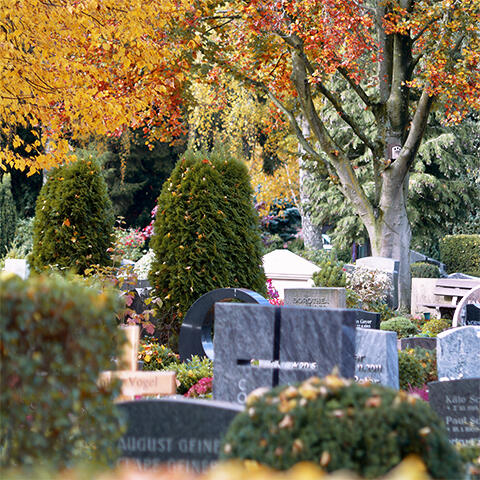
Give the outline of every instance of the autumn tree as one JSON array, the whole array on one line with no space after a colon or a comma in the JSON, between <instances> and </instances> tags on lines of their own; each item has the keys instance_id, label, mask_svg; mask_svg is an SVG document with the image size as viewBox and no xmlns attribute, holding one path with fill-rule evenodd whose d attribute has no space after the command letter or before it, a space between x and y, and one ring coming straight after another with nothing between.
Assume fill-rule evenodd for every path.
<instances>
[{"instance_id":1,"label":"autumn tree","mask_svg":"<svg viewBox=\"0 0 480 480\"><path fill-rule=\"evenodd\" d=\"M409 173L420 145L430 112L440 104L446 107L445 121L459 122L469 109L480 107L480 31L480 0L304 0L300 1L252 0L233 2L214 0L155 0L148 2L137 0L16 0L0 0L0 119L7 125L41 125L42 136L33 148L47 147L47 152L30 161L9 150L2 151L2 162L35 171L62 162L69 149L68 139L96 130L98 134L116 134L128 127L143 128L153 137L166 139L182 130L188 75L213 79L218 72L224 71L273 104L289 122L306 154L321 164L359 215L368 233L374 254L400 259L400 307L409 308L409 249L411 233L406 207ZM360 160L370 167L374 180L372 197L368 195L357 172ZM343 122L343 128L334 132L324 112L330 105ZM356 102L345 102L345 96L355 96ZM302 129L298 119L305 121L308 128ZM14 138L14 148L21 139Z\"/></svg>"}]
</instances>

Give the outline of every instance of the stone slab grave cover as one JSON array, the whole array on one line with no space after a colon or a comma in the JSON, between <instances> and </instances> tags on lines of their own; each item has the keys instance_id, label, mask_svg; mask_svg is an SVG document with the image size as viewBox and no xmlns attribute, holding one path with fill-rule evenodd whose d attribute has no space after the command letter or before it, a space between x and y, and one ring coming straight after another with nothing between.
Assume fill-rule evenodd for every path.
<instances>
[{"instance_id":1,"label":"stone slab grave cover","mask_svg":"<svg viewBox=\"0 0 480 480\"><path fill-rule=\"evenodd\" d=\"M459 326L466 325L466 306L469 304L480 304L480 286L474 288L466 295L461 299L454 313L452 324L453 327Z\"/></svg>"},{"instance_id":2,"label":"stone slab grave cover","mask_svg":"<svg viewBox=\"0 0 480 480\"><path fill-rule=\"evenodd\" d=\"M466 378L480 378L480 326L464 326L447 330L440 333L437 337L437 362L438 376L439 380L450 380Z\"/></svg>"},{"instance_id":3,"label":"stone slab grave cover","mask_svg":"<svg viewBox=\"0 0 480 480\"><path fill-rule=\"evenodd\" d=\"M420 348L428 350L435 350L437 346L437 337L409 337L405 338L400 338L400 349L403 350L415 348Z\"/></svg>"},{"instance_id":4,"label":"stone slab grave cover","mask_svg":"<svg viewBox=\"0 0 480 480\"><path fill-rule=\"evenodd\" d=\"M385 257L370 256L361 258L356 261L356 266L363 267L372 270L377 270L385 272L390 276L392 283L392 287L391 291L387 296L387 302L391 308L396 309L398 306L398 283L399 261Z\"/></svg>"},{"instance_id":5,"label":"stone slab grave cover","mask_svg":"<svg viewBox=\"0 0 480 480\"><path fill-rule=\"evenodd\" d=\"M312 275L321 269L315 264L286 249L277 249L267 254L262 257L263 265L266 277L272 280L272 284L278 291L280 298L284 298L284 288L300 288L313 287Z\"/></svg>"},{"instance_id":6,"label":"stone slab grave cover","mask_svg":"<svg viewBox=\"0 0 480 480\"><path fill-rule=\"evenodd\" d=\"M355 317L351 310L341 309L332 310L290 306L286 307L216 303L215 307L214 366L213 398L242 404L250 392L260 387L270 388L282 384L290 384L302 381L313 376L322 377L331 373L334 367L338 367L340 375L346 378L353 378L355 367Z\"/></svg>"},{"instance_id":7,"label":"stone slab grave cover","mask_svg":"<svg viewBox=\"0 0 480 480\"><path fill-rule=\"evenodd\" d=\"M369 381L373 383L397 389L399 388L399 373L397 343L397 336L395 332L358 328L356 332L355 379L356 382Z\"/></svg>"},{"instance_id":8,"label":"stone slab grave cover","mask_svg":"<svg viewBox=\"0 0 480 480\"><path fill-rule=\"evenodd\" d=\"M239 406L210 400L198 400L177 397L168 399L148 400L141 400L117 404L127 417L127 430L119 442L121 457L118 463L132 463L142 469L165 465L168 469L173 470L183 467L190 472L203 472L217 460L222 439L234 417L243 409Z\"/></svg>"},{"instance_id":9,"label":"stone slab grave cover","mask_svg":"<svg viewBox=\"0 0 480 480\"><path fill-rule=\"evenodd\" d=\"M346 308L346 297L345 288L325 287L314 287L310 288L284 288L284 301L285 305L292 305L325 308Z\"/></svg>"},{"instance_id":10,"label":"stone slab grave cover","mask_svg":"<svg viewBox=\"0 0 480 480\"><path fill-rule=\"evenodd\" d=\"M449 438L452 443L471 444L480 445L480 378L470 378L457 380L432 382L428 384L429 390L429 404L443 420L445 423Z\"/></svg>"}]
</instances>

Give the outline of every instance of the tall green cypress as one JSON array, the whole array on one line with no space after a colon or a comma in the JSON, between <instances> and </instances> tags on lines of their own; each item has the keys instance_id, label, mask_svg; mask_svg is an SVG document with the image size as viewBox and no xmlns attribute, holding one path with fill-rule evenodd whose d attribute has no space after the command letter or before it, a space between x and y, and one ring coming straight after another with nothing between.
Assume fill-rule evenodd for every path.
<instances>
[{"instance_id":1,"label":"tall green cypress","mask_svg":"<svg viewBox=\"0 0 480 480\"><path fill-rule=\"evenodd\" d=\"M11 179L9 174L4 174L0 181L0 257L3 257L7 252L14 238L17 219L16 209L11 189Z\"/></svg>"},{"instance_id":2,"label":"tall green cypress","mask_svg":"<svg viewBox=\"0 0 480 480\"><path fill-rule=\"evenodd\" d=\"M30 264L34 270L38 271L49 265L53 265L63 269L70 269L82 274L86 268L93 264L106 265L110 264L110 257L107 250L111 245L114 221L113 208L108 195L105 181L96 162L91 159L83 159L58 168L51 172L37 199L34 227L33 249L30 258Z\"/></svg>"},{"instance_id":3,"label":"tall green cypress","mask_svg":"<svg viewBox=\"0 0 480 480\"><path fill-rule=\"evenodd\" d=\"M216 288L247 288L266 294L266 281L262 266L260 233L257 213L253 207L252 190L247 169L243 163L220 152L205 153L188 151L177 164L170 177L164 184L158 200L158 208L151 245L156 255L149 277L155 293L163 302L163 313L175 317L173 333L177 333L181 320L192 304L202 295Z\"/></svg>"}]
</instances>

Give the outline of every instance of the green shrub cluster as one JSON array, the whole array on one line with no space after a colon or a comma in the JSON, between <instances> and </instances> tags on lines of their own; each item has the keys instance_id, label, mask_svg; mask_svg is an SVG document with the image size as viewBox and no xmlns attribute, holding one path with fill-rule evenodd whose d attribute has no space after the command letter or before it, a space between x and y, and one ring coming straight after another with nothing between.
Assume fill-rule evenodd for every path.
<instances>
[{"instance_id":1,"label":"green shrub cluster","mask_svg":"<svg viewBox=\"0 0 480 480\"><path fill-rule=\"evenodd\" d=\"M319 265L320 271L314 273L312 278L315 286L320 287L345 287L346 283L346 274L344 270L344 264L335 260L332 256L324 259Z\"/></svg>"},{"instance_id":2,"label":"green shrub cluster","mask_svg":"<svg viewBox=\"0 0 480 480\"><path fill-rule=\"evenodd\" d=\"M415 355L413 351L398 351L399 373L399 379L400 389L407 390L411 387L418 388L422 387L425 383L425 371L421 360Z\"/></svg>"},{"instance_id":3,"label":"green shrub cluster","mask_svg":"<svg viewBox=\"0 0 480 480\"><path fill-rule=\"evenodd\" d=\"M411 274L412 278L440 278L440 273L439 268L435 265L429 263L423 262L417 262L410 265Z\"/></svg>"},{"instance_id":4,"label":"green shrub cluster","mask_svg":"<svg viewBox=\"0 0 480 480\"><path fill-rule=\"evenodd\" d=\"M15 233L17 218L16 209L11 189L11 180L9 174L3 174L3 177L0 177L0 258L6 254L13 241Z\"/></svg>"},{"instance_id":5,"label":"green shrub cluster","mask_svg":"<svg viewBox=\"0 0 480 480\"><path fill-rule=\"evenodd\" d=\"M474 235L448 235L441 239L440 244L440 251L441 261L446 264L447 273L459 272L475 276L480 276L480 234Z\"/></svg>"},{"instance_id":6,"label":"green shrub cluster","mask_svg":"<svg viewBox=\"0 0 480 480\"><path fill-rule=\"evenodd\" d=\"M381 322L380 327L381 330L393 331L397 333L397 338L402 338L414 336L419 333L419 332L416 326L409 318L403 317L395 317L388 320Z\"/></svg>"},{"instance_id":7,"label":"green shrub cluster","mask_svg":"<svg viewBox=\"0 0 480 480\"><path fill-rule=\"evenodd\" d=\"M361 385L332 376L328 376L323 379L313 378L295 386L281 386L262 394L253 392L247 400L247 408L234 419L224 439L221 451L221 459L235 458L255 460L276 469L287 470L298 462L311 461L318 463L328 471L343 469L351 470L367 478L375 478L383 475L409 455L416 454L422 459L431 478L462 478L463 468L460 457L448 440L444 425L427 403L410 396L403 392L376 385Z\"/></svg>"},{"instance_id":8,"label":"green shrub cluster","mask_svg":"<svg viewBox=\"0 0 480 480\"><path fill-rule=\"evenodd\" d=\"M421 331L422 334L427 335L431 337L435 337L441 332L451 328L451 320L443 319L432 319L423 324Z\"/></svg>"},{"instance_id":9,"label":"green shrub cluster","mask_svg":"<svg viewBox=\"0 0 480 480\"><path fill-rule=\"evenodd\" d=\"M163 311L172 313L176 318L169 344L174 347L182 319L192 304L202 295L212 290L223 287L248 288L266 296L266 280L262 265L262 250L258 216L254 208L248 171L243 163L219 151L209 154L188 152L177 164L171 176L164 184L158 200L158 211L154 226L154 233L150 244L156 255L149 276L155 295L163 301Z\"/></svg>"},{"instance_id":10,"label":"green shrub cluster","mask_svg":"<svg viewBox=\"0 0 480 480\"><path fill-rule=\"evenodd\" d=\"M213 377L213 362L206 357L201 359L195 355L188 360L182 363L174 364L172 363L168 368L175 371L177 380L181 384L177 386L177 392L181 394L187 393L189 389L201 379L205 377Z\"/></svg>"},{"instance_id":11,"label":"green shrub cluster","mask_svg":"<svg viewBox=\"0 0 480 480\"><path fill-rule=\"evenodd\" d=\"M95 289L89 288L78 278L33 275L25 282L14 274L4 273L0 275L0 303L2 310L0 317L0 356L2 368L0 383L0 400L3 415L8 414L8 421L0 421L0 465L7 466L31 465L48 461L61 466L82 458L104 462L115 458L115 445L121 432L121 423L111 400L119 393L116 384L108 388L96 386L100 371L111 369L111 359L117 352L115 313L119 307L118 295L109 292L100 293Z\"/></svg>"},{"instance_id":12,"label":"green shrub cluster","mask_svg":"<svg viewBox=\"0 0 480 480\"><path fill-rule=\"evenodd\" d=\"M50 174L37 199L32 253L29 257L30 264L35 271L42 271L47 266L51 265L61 269L71 269L78 273L83 273L85 269L94 264L105 265L110 264L110 257L107 250L111 247L114 219L112 205L107 193L107 187L96 161L89 159L82 160L57 168Z\"/></svg>"},{"instance_id":13,"label":"green shrub cluster","mask_svg":"<svg viewBox=\"0 0 480 480\"><path fill-rule=\"evenodd\" d=\"M152 370L164 370L169 369L180 362L178 354L174 352L170 348L155 341L147 341L141 340L138 359L143 361L143 370L151 371Z\"/></svg>"}]
</instances>

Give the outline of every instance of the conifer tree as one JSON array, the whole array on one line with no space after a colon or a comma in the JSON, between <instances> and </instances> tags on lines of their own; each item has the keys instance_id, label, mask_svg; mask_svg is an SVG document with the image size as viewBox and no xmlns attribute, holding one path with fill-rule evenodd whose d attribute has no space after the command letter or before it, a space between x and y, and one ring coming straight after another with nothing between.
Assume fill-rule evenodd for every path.
<instances>
[{"instance_id":1,"label":"conifer tree","mask_svg":"<svg viewBox=\"0 0 480 480\"><path fill-rule=\"evenodd\" d=\"M17 217L15 206L11 189L11 180L9 174L4 174L0 181L0 257L4 256L6 253L13 240L15 232Z\"/></svg>"},{"instance_id":2,"label":"conifer tree","mask_svg":"<svg viewBox=\"0 0 480 480\"><path fill-rule=\"evenodd\" d=\"M157 296L163 301L163 310L176 318L174 338L182 318L194 302L202 295L214 289L225 287L247 288L266 294L266 281L262 266L260 233L257 214L254 210L248 172L244 164L217 151L207 154L188 151L177 164L170 177L164 184L158 200L158 211L151 243L156 259L150 271L150 280Z\"/></svg>"},{"instance_id":3,"label":"conifer tree","mask_svg":"<svg viewBox=\"0 0 480 480\"><path fill-rule=\"evenodd\" d=\"M54 265L60 268L71 269L82 274L87 267L94 264L107 265L110 261L108 250L111 244L114 221L112 205L108 195L105 181L96 162L91 158L79 160L71 164L54 169L50 174L37 199L34 227L33 249L29 259L33 269L38 271L49 265Z\"/></svg>"}]
</instances>

